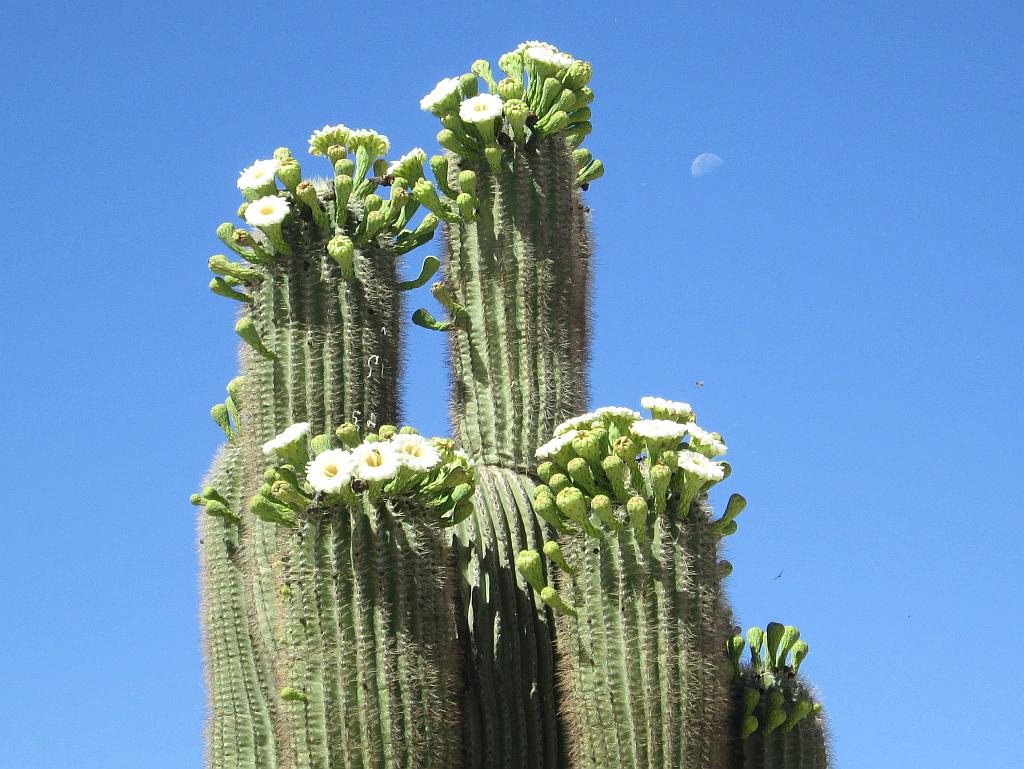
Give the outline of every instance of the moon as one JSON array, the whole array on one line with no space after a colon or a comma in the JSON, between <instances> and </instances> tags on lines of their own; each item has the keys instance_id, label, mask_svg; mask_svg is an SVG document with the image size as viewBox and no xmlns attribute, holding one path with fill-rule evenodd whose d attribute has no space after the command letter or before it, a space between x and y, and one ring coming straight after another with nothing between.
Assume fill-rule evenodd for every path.
<instances>
[{"instance_id":1,"label":"moon","mask_svg":"<svg viewBox=\"0 0 1024 769\"><path fill-rule=\"evenodd\" d=\"M723 159L719 156L713 153L702 153L694 158L691 164L691 174L694 178L706 175L718 170L724 163Z\"/></svg>"}]
</instances>

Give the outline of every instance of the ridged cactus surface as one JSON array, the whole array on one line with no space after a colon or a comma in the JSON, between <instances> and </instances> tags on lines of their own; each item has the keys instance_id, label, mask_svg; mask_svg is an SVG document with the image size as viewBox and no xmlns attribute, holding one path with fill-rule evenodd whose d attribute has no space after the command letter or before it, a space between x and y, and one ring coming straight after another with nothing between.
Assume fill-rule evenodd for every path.
<instances>
[{"instance_id":1,"label":"ridged cactus surface","mask_svg":"<svg viewBox=\"0 0 1024 769\"><path fill-rule=\"evenodd\" d=\"M242 217L249 229L223 224L217 236L240 261L213 256L211 291L240 303L241 372L210 412L227 437L194 504L202 508L199 529L209 701L208 766L228 769L825 769L830 762L821 709L797 671L807 649L795 628L776 624L750 631L750 664L739 661L747 640L736 634L722 584L733 567L721 558L722 538L734 533L746 500L734 493L719 516L712 509L707 491L730 475L723 436L698 427L690 405L647 396L641 404L650 416L620 406L587 410L593 247L582 191L605 170L581 144L591 131L591 65L534 40L500 57L501 80L483 59L462 76L443 79L419 105L440 119L443 153L430 158L418 148L389 163L386 136L329 125L310 136L310 154L327 160L332 173L327 180L305 180L297 159L284 147L241 173ZM430 239L441 222L446 264L430 291L445 310L441 318L417 308L411 322L448 334L453 438L424 439L410 428L397 429L404 292L429 284L441 261L428 255L414 280L398 280L400 257Z\"/></svg>"},{"instance_id":2,"label":"ridged cactus surface","mask_svg":"<svg viewBox=\"0 0 1024 769\"><path fill-rule=\"evenodd\" d=\"M468 766L557 767L564 765L566 751L554 686L555 652L552 618L515 569L515 556L523 549L537 547L547 532L531 508L529 470L535 465L534 450L556 423L586 406L590 324L591 248L587 212L580 195L582 155L572 153L588 131L589 66L579 62L570 75L529 59L519 50L502 57L502 67L509 76L497 84L487 62L475 62L472 75L443 82L421 105L439 117L444 127L438 137L450 154L435 164L439 184L473 197L474 207L444 224L445 279L434 288L449 310L448 331L452 384L451 415L456 439L481 466L474 515L457 529L464 613L463 638L471 684L466 693ZM490 93L477 94L478 74L490 88Z\"/></svg>"}]
</instances>

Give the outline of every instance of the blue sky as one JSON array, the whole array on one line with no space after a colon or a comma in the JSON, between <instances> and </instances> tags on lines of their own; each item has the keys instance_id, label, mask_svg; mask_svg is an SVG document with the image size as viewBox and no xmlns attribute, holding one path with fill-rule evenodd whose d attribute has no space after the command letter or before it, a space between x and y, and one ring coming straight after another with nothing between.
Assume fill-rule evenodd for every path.
<instances>
[{"instance_id":1,"label":"blue sky","mask_svg":"<svg viewBox=\"0 0 1024 769\"><path fill-rule=\"evenodd\" d=\"M311 129L336 121L383 130L397 149L434 146L435 121L416 105L436 81L531 38L547 39L595 65L594 133L587 143L608 169L588 193L598 250L592 404L633 404L646 393L692 401L704 425L726 434L734 471L719 493L743 492L750 504L727 548L736 569L728 587L743 626L776 619L798 625L813 648L805 666L830 714L839 766L1017 767L1020 695L1011 665L1024 630L1016 486L1022 479L1024 336L1021 319L1024 174L1019 139L1024 116L1019 58L1022 12L1012 3L559 3L182 3L32 4L7 13L0 37L3 75L0 346L6 522L0 564L7 619L0 637L6 692L0 711L0 769L185 769L201 766L203 708L193 511L187 503L219 440L207 411L236 369L231 305L207 293L206 257L222 250L213 231L238 205L237 171L283 144L300 151ZM410 327L405 393L408 419L430 433L445 433L447 387L441 334ZM725 159L719 171L693 179L689 161L707 151Z\"/></svg>"}]
</instances>

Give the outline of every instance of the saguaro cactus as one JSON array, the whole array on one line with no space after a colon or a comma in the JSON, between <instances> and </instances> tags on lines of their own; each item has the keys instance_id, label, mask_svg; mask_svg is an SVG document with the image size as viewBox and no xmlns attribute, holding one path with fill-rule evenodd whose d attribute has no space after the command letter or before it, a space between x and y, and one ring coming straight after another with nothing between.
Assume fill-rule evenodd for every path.
<instances>
[{"instance_id":1,"label":"saguaro cactus","mask_svg":"<svg viewBox=\"0 0 1024 769\"><path fill-rule=\"evenodd\" d=\"M208 748L210 767L552 769L824 769L829 761L822 715L798 669L808 649L795 628L774 623L749 632L751 662L739 661L747 642L736 631L722 585L732 568L719 551L746 502L736 493L716 517L707 491L730 474L723 436L698 427L690 405L651 397L641 400L650 417L620 406L587 411L592 246L582 192L604 169L580 144L591 131L591 65L534 40L500 57L502 79L481 59L465 75L444 79L420 103L443 123L437 139L446 152L430 158L420 148L387 163L388 140L376 132L327 125L310 137L310 153L330 160L332 179L304 182L298 161L285 148L245 170L237 183L246 200L238 214L254 229L222 225L217 235L243 262L211 257L212 292L241 303L242 372L211 412L227 438L199 495L204 627L210 697ZM443 221L444 277L430 288L446 315L416 309L411 321L447 334L452 378L450 410L455 438L426 440L409 428L397 429L402 292L429 283L441 262L427 256L415 281L398 282L396 259L429 239Z\"/></svg>"},{"instance_id":2,"label":"saguaro cactus","mask_svg":"<svg viewBox=\"0 0 1024 769\"><path fill-rule=\"evenodd\" d=\"M434 291L448 299L450 354L453 382L451 413L457 439L480 464L476 512L458 529L457 542L463 578L464 642L470 657L466 705L469 766L557 767L564 759L556 714L552 618L516 573L513 560L521 549L539 547L545 531L530 507L534 450L556 423L586 406L590 323L591 243L579 186L600 175L602 166L578 146L590 130L590 65L552 50L525 45L501 57L500 65L508 76L497 83L488 62L476 61L470 74L443 80L420 104L444 124L437 141L450 153L433 161L439 185L476 196L476 207L443 225L447 253L444 281ZM490 92L477 93L481 78Z\"/></svg>"}]
</instances>

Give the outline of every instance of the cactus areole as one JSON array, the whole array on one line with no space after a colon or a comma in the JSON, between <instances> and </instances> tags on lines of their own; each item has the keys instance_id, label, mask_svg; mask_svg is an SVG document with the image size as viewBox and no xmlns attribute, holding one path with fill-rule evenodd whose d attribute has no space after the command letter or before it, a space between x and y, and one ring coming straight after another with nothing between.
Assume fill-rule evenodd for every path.
<instances>
[{"instance_id":1,"label":"cactus areole","mask_svg":"<svg viewBox=\"0 0 1024 769\"><path fill-rule=\"evenodd\" d=\"M809 648L795 627L773 623L737 636L722 584L733 568L720 554L747 502L734 493L719 516L711 510L707 490L730 477L725 438L698 425L690 404L645 396L637 409L613 406L587 412L592 246L583 192L605 169L582 144L591 131L591 64L533 40L499 57L500 72L478 59L466 74L441 80L419 105L440 120L439 155L416 148L393 160L389 139L376 131L329 124L311 134L308 151L328 176L307 178L295 154L283 147L240 172L238 221L216 229L226 253L210 256L211 292L236 303L241 369L210 414L226 439L198 493L203 632L208 687L207 766L218 769L641 769L825 768L830 760L821 704L798 672ZM407 321L447 335L453 438L426 438L398 421L402 340ZM444 253L422 257L414 279L399 281L399 261L431 240L440 228ZM442 310L405 312L403 296L427 285Z\"/></svg>"}]
</instances>

